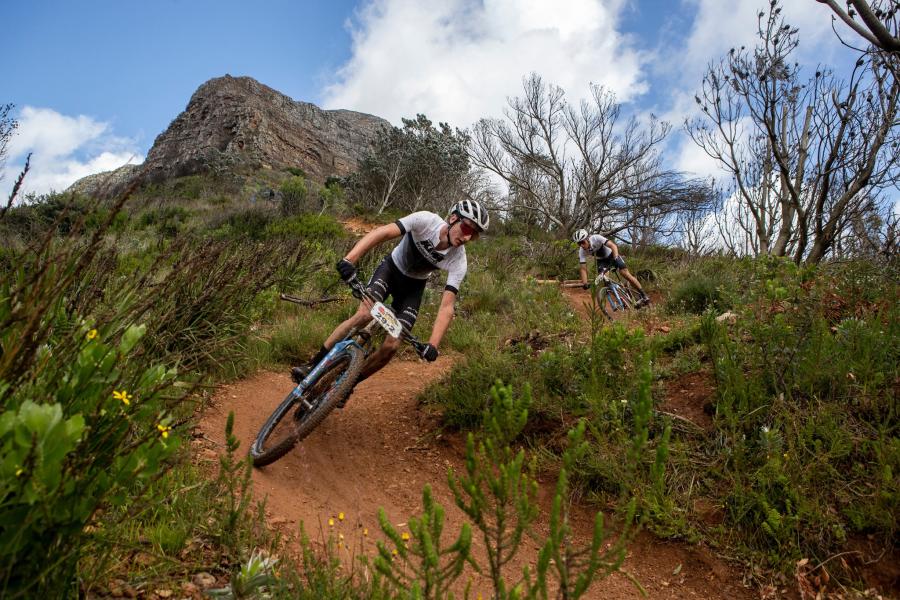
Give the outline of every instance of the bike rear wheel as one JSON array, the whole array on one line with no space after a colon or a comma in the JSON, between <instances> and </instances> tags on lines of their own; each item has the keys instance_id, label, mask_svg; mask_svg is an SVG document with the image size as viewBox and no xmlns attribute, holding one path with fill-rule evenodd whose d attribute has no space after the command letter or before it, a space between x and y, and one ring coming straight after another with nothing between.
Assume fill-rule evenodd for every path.
<instances>
[{"instance_id":1,"label":"bike rear wheel","mask_svg":"<svg viewBox=\"0 0 900 600\"><path fill-rule=\"evenodd\" d=\"M263 425L250 450L254 466L261 467L276 461L287 453L301 440L310 434L335 407L350 394L361 372L365 359L363 351L358 347L350 345L302 396L295 397L293 392L278 406ZM304 406L303 399L310 404L310 409Z\"/></svg>"},{"instance_id":2,"label":"bike rear wheel","mask_svg":"<svg viewBox=\"0 0 900 600\"><path fill-rule=\"evenodd\" d=\"M625 304L627 309L633 309L638 305L640 298L640 294L629 285L622 284L617 289L619 295Z\"/></svg>"}]
</instances>

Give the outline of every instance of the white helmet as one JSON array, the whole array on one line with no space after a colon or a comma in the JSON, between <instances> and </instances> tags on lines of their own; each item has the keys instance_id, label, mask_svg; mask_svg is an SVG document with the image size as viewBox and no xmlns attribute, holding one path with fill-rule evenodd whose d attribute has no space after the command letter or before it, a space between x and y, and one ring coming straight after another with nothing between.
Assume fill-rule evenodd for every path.
<instances>
[{"instance_id":1,"label":"white helmet","mask_svg":"<svg viewBox=\"0 0 900 600\"><path fill-rule=\"evenodd\" d=\"M450 213L455 214L469 219L475 223L482 233L488 229L490 219L487 210L482 207L479 202L467 199L464 199L455 204Z\"/></svg>"},{"instance_id":2,"label":"white helmet","mask_svg":"<svg viewBox=\"0 0 900 600\"><path fill-rule=\"evenodd\" d=\"M585 240L589 237L588 231L584 229L579 229L574 232L572 239L577 244L578 244Z\"/></svg>"}]
</instances>

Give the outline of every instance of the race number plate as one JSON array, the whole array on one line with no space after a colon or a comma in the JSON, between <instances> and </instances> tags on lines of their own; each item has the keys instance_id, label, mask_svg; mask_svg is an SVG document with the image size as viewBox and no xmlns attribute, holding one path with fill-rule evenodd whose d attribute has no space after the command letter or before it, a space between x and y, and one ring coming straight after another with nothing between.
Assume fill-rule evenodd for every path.
<instances>
[{"instance_id":1,"label":"race number plate","mask_svg":"<svg viewBox=\"0 0 900 600\"><path fill-rule=\"evenodd\" d=\"M380 302L375 302L370 313L392 337L398 338L401 336L403 329L402 325L394 314L390 309Z\"/></svg>"}]
</instances>

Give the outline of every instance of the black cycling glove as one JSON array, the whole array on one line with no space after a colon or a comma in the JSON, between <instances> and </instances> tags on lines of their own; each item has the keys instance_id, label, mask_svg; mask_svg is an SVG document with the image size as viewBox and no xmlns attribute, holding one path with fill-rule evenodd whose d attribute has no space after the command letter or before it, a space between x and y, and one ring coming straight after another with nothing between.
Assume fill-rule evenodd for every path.
<instances>
[{"instance_id":1,"label":"black cycling glove","mask_svg":"<svg viewBox=\"0 0 900 600\"><path fill-rule=\"evenodd\" d=\"M429 362L434 362L437 358L439 354L437 348L429 343L422 347L419 352L420 356Z\"/></svg>"},{"instance_id":2,"label":"black cycling glove","mask_svg":"<svg viewBox=\"0 0 900 600\"><path fill-rule=\"evenodd\" d=\"M350 282L357 274L357 269L351 262L345 259L341 259L336 265L336 268L344 282Z\"/></svg>"}]
</instances>

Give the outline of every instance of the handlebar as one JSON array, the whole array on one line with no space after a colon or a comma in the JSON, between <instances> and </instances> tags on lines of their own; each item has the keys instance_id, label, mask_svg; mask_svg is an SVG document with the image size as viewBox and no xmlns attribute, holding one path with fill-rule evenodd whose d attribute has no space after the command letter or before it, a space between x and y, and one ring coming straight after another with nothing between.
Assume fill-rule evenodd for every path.
<instances>
[{"instance_id":1,"label":"handlebar","mask_svg":"<svg viewBox=\"0 0 900 600\"><path fill-rule=\"evenodd\" d=\"M360 281L356 275L353 278L345 282L351 288L351 292L354 297L363 301L370 307L379 300L372 295ZM427 344L420 341L414 336L403 325L400 339L410 344L417 352L421 352Z\"/></svg>"}]
</instances>

